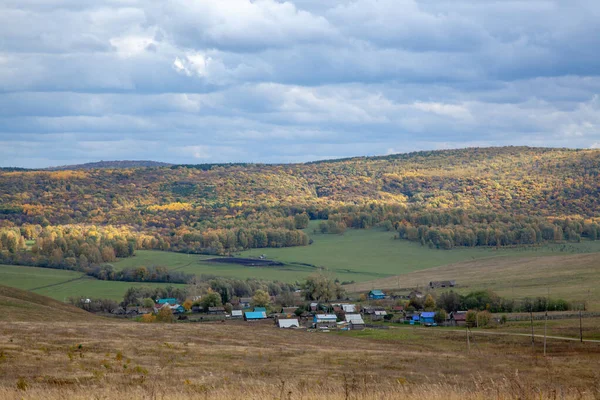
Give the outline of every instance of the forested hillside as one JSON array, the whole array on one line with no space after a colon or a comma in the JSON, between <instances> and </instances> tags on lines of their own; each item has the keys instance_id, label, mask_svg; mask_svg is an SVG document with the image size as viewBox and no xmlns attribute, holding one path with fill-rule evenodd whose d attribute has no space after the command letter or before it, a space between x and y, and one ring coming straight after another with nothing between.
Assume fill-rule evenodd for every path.
<instances>
[{"instance_id":1,"label":"forested hillside","mask_svg":"<svg viewBox=\"0 0 600 400\"><path fill-rule=\"evenodd\" d=\"M574 150L516 147L421 152L381 157L366 157L301 164L273 165L239 164L49 171L0 171L0 248L3 262L43 265L66 265L73 268L110 261L116 256L126 256L140 248L223 254L248 248L308 245L308 238L302 230L310 219L324 219L319 229L325 233L341 233L347 228L368 228L378 225L395 232L397 237L444 249L460 246L495 246L536 244L545 241L578 241L582 238L597 239L600 234L600 150Z\"/></svg>"}]
</instances>

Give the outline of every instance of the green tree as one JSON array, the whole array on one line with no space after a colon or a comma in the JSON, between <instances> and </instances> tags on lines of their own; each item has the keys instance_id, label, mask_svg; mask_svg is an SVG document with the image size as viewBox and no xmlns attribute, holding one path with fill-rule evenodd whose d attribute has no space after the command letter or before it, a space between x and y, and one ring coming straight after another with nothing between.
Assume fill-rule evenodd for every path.
<instances>
[{"instance_id":1,"label":"green tree","mask_svg":"<svg viewBox=\"0 0 600 400\"><path fill-rule=\"evenodd\" d=\"M268 293L262 290L257 290L254 294L252 298L252 305L255 307L266 307L269 305L270 301L270 297Z\"/></svg>"},{"instance_id":2,"label":"green tree","mask_svg":"<svg viewBox=\"0 0 600 400\"><path fill-rule=\"evenodd\" d=\"M431 294L428 294L426 297L423 305L425 310L428 311L432 311L435 309L436 305L436 304L435 300Z\"/></svg>"},{"instance_id":3,"label":"green tree","mask_svg":"<svg viewBox=\"0 0 600 400\"><path fill-rule=\"evenodd\" d=\"M208 311L209 306L210 307L214 307L219 306L222 304L220 294L211 290L208 293L201 297L199 304L205 310L203 311Z\"/></svg>"}]
</instances>

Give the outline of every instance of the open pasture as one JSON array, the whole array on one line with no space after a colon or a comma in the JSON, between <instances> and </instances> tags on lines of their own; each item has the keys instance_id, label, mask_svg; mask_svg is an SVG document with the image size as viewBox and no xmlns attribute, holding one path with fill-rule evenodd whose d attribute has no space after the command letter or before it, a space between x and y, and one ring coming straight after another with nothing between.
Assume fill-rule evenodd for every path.
<instances>
[{"instance_id":1,"label":"open pasture","mask_svg":"<svg viewBox=\"0 0 600 400\"><path fill-rule=\"evenodd\" d=\"M78 272L45 268L7 265L0 265L0 282L4 285L30 291L62 301L69 297L106 298L121 301L125 292L129 287L142 285L147 286L185 286L174 284L104 281L95 279Z\"/></svg>"}]
</instances>

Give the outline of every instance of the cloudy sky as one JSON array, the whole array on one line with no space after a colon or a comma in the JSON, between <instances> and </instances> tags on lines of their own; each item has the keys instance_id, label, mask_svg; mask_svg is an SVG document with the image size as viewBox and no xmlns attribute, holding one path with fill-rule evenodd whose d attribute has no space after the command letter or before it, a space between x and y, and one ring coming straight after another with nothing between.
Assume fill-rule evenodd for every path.
<instances>
[{"instance_id":1,"label":"cloudy sky","mask_svg":"<svg viewBox=\"0 0 600 400\"><path fill-rule=\"evenodd\" d=\"M42 167L101 160L146 159L178 163L245 162L294 162L359 155L380 155L418 150L479 146L518 145L600 148L600 2L596 0L299 0L1 0L0 5L0 166Z\"/></svg>"}]
</instances>

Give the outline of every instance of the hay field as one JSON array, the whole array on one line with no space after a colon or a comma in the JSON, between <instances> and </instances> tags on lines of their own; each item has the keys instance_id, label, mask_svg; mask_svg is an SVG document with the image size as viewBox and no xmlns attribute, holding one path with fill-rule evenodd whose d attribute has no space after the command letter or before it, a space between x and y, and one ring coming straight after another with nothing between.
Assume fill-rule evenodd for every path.
<instances>
[{"instance_id":1,"label":"hay field","mask_svg":"<svg viewBox=\"0 0 600 400\"><path fill-rule=\"evenodd\" d=\"M505 297L517 299L527 297L547 296L580 302L587 301L588 308L593 311L600 311L600 255L596 253L580 254L533 257L499 257L483 260L472 260L397 276L347 286L348 291L367 291L373 288L384 289L411 288L417 287L426 288L430 281L455 279L458 286L455 290L462 292L483 289L490 289Z\"/></svg>"},{"instance_id":2,"label":"hay field","mask_svg":"<svg viewBox=\"0 0 600 400\"><path fill-rule=\"evenodd\" d=\"M3 298L12 300L12 304L3 306L5 320L0 325L0 398L5 399L212 399L242 398L247 399L484 399L492 397L502 399L594 399L600 396L599 374L600 344L556 341L549 348L549 357L543 358L539 348L532 354L529 339L524 337L477 337L468 353L462 335L442 330L409 329L337 333L280 330L269 324L255 324L242 322L206 323L147 324L95 317L43 297L10 289L3 289ZM29 313L18 305L22 302L29 305ZM76 317L66 319L73 312Z\"/></svg>"}]
</instances>

